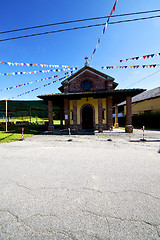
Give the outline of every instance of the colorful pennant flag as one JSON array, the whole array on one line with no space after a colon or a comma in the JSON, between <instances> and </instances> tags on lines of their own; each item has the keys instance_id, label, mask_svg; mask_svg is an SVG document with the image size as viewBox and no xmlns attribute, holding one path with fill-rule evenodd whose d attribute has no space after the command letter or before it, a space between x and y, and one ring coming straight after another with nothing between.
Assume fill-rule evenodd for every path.
<instances>
[{"instance_id":1,"label":"colorful pennant flag","mask_svg":"<svg viewBox=\"0 0 160 240\"><path fill-rule=\"evenodd\" d=\"M41 86L34 89L28 91L20 94L16 96L17 97L19 97L23 95L28 94L41 88L44 87L48 86L56 82L61 81L67 78L74 73L71 73L59 79L54 81ZM12 97L7 100L9 100L15 98L15 97Z\"/></svg>"},{"instance_id":2,"label":"colorful pennant flag","mask_svg":"<svg viewBox=\"0 0 160 240\"><path fill-rule=\"evenodd\" d=\"M146 68L152 68L159 67L160 65L160 64L149 64L147 65L140 65L126 66L103 66L102 69L112 69L116 68L119 69L117 68L124 69L131 68L131 69Z\"/></svg>"},{"instance_id":3,"label":"colorful pennant flag","mask_svg":"<svg viewBox=\"0 0 160 240\"><path fill-rule=\"evenodd\" d=\"M110 13L110 16L108 18L106 23L100 36L98 39L96 47L95 47L89 60L88 61L88 65L89 63L93 57L93 56L95 53L100 43L100 40L102 36L105 32L107 28L107 26L109 22L111 16L112 16L114 10L115 12L116 5L118 0L116 0L112 9Z\"/></svg>"},{"instance_id":4,"label":"colorful pennant flag","mask_svg":"<svg viewBox=\"0 0 160 240\"><path fill-rule=\"evenodd\" d=\"M8 62L0 61L1 64L5 64L11 66L25 66L32 67L37 66L55 68L61 68L59 67L65 68L69 68L69 65L59 65L45 64L30 63L22 63L12 62Z\"/></svg>"},{"instance_id":5,"label":"colorful pennant flag","mask_svg":"<svg viewBox=\"0 0 160 240\"><path fill-rule=\"evenodd\" d=\"M18 72L4 73L0 73L1 76L5 76L16 75L29 74L42 73L57 72L66 71L70 70L68 71L72 70L75 71L73 70L77 70L77 68L71 68L65 69L67 68L60 68L62 69L58 69L44 70L33 71L23 72Z\"/></svg>"},{"instance_id":6,"label":"colorful pennant flag","mask_svg":"<svg viewBox=\"0 0 160 240\"><path fill-rule=\"evenodd\" d=\"M155 53L157 54L150 54L142 56L134 57L121 60L120 61L120 62L133 60L137 60L149 58L153 58L155 56L160 56L160 53Z\"/></svg>"},{"instance_id":7,"label":"colorful pennant flag","mask_svg":"<svg viewBox=\"0 0 160 240\"><path fill-rule=\"evenodd\" d=\"M56 76L53 76L46 78L41 79L30 82L25 83L10 87L2 89L0 89L0 91L6 90L10 90L16 88L18 88L22 86L30 85L30 84L39 82L50 79L55 78L60 76L58 75L54 75ZM68 73L65 73L66 76L69 72L66 72Z\"/></svg>"}]
</instances>

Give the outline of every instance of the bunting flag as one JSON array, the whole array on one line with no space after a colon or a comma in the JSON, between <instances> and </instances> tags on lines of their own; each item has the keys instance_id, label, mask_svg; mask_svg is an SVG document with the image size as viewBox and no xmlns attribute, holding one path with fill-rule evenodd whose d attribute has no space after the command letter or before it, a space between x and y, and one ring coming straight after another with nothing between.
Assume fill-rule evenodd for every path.
<instances>
[{"instance_id":1,"label":"bunting flag","mask_svg":"<svg viewBox=\"0 0 160 240\"><path fill-rule=\"evenodd\" d=\"M8 100L18 97L22 96L26 94L28 94L41 88L44 87L48 86L56 82L61 81L67 78L73 74L74 73L71 73L59 79L46 84L36 88L28 91L20 94L14 97L9 98Z\"/></svg>"},{"instance_id":2,"label":"bunting flag","mask_svg":"<svg viewBox=\"0 0 160 240\"><path fill-rule=\"evenodd\" d=\"M102 36L105 32L107 28L107 26L110 20L111 15L112 16L114 10L115 12L116 5L118 0L116 0L112 9L108 18L107 17L107 21L99 38L98 39L96 47L95 47L89 60L88 63L89 65L89 63L93 57L93 56L95 53L100 43L101 38Z\"/></svg>"},{"instance_id":3,"label":"bunting flag","mask_svg":"<svg viewBox=\"0 0 160 240\"><path fill-rule=\"evenodd\" d=\"M152 58L156 56L160 56L160 53L155 53L157 54L150 54L142 56L135 57L131 58L127 58L127 59L120 60L120 62L134 60L138 60L143 59Z\"/></svg>"},{"instance_id":4,"label":"bunting flag","mask_svg":"<svg viewBox=\"0 0 160 240\"><path fill-rule=\"evenodd\" d=\"M0 91L6 90L10 90L16 88L18 88L22 86L30 85L30 84L39 82L54 78L59 77L59 75L54 75L56 76L53 76L46 78L41 79L30 82L25 83L10 87L2 89L0 89ZM69 72L66 72L68 73L65 73L66 76Z\"/></svg>"},{"instance_id":5,"label":"bunting flag","mask_svg":"<svg viewBox=\"0 0 160 240\"><path fill-rule=\"evenodd\" d=\"M16 75L28 74L43 73L56 72L67 71L70 70L68 71L72 70L75 71L73 70L77 70L76 66L75 68L70 68L66 69L66 68L57 69L43 70L34 71L22 72L18 72L4 73L0 73L1 76L5 76Z\"/></svg>"},{"instance_id":6,"label":"bunting flag","mask_svg":"<svg viewBox=\"0 0 160 240\"><path fill-rule=\"evenodd\" d=\"M69 65L58 65L44 64L30 63L24 63L10 62L4 62L0 61L1 64L5 64L11 66L25 66L32 67L37 66L55 68L61 68L59 67L65 68L69 68Z\"/></svg>"},{"instance_id":7,"label":"bunting flag","mask_svg":"<svg viewBox=\"0 0 160 240\"><path fill-rule=\"evenodd\" d=\"M140 65L126 66L103 66L102 69L112 69L116 68L119 69L117 68L125 69L129 68L133 69L144 68L152 68L159 67L160 65L160 64L150 64L148 65Z\"/></svg>"}]
</instances>

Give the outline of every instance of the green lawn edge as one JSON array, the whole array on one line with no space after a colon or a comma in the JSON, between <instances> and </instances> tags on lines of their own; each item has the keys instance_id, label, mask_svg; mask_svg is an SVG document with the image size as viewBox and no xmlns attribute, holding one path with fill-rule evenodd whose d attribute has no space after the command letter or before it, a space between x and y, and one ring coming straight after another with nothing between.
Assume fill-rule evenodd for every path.
<instances>
[{"instance_id":1,"label":"green lawn edge","mask_svg":"<svg viewBox=\"0 0 160 240\"><path fill-rule=\"evenodd\" d=\"M22 139L22 135L21 133L17 133L9 132L0 131L0 143L8 143L16 141L20 141ZM27 134L23 134L23 139L34 136L36 134L29 134L25 133Z\"/></svg>"}]
</instances>

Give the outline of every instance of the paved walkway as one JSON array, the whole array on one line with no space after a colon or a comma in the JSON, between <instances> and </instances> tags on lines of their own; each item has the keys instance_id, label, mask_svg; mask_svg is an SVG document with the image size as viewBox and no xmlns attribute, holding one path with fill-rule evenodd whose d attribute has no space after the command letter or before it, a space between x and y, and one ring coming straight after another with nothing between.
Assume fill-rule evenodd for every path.
<instances>
[{"instance_id":1,"label":"paved walkway","mask_svg":"<svg viewBox=\"0 0 160 240\"><path fill-rule=\"evenodd\" d=\"M72 136L72 141L68 141L69 136L58 136L46 135L36 136L17 142L0 144L0 239L19 240L90 240L160 240L160 153L158 153L160 144L160 132L146 132L146 142L141 142L142 135L141 131L132 134L118 133L112 133L112 141L107 141L109 137L109 133L101 134L97 136Z\"/></svg>"}]
</instances>

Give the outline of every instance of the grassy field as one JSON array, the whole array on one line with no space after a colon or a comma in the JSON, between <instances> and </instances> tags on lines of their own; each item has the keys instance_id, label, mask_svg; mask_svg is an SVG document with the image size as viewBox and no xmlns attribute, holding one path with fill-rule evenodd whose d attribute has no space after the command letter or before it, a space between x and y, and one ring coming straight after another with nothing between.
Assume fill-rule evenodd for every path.
<instances>
[{"instance_id":1,"label":"grassy field","mask_svg":"<svg viewBox=\"0 0 160 240\"><path fill-rule=\"evenodd\" d=\"M21 133L17 133L9 132L0 131L0 143L7 142L9 142L18 141L22 139L22 135ZM30 137L34 135L33 133L24 133L23 138L25 138Z\"/></svg>"},{"instance_id":2,"label":"grassy field","mask_svg":"<svg viewBox=\"0 0 160 240\"><path fill-rule=\"evenodd\" d=\"M21 118L23 117L11 118L10 117L9 122L16 124L16 122L21 122L25 121L29 123L31 122L32 123L37 124L35 123L40 124L42 124L46 122L48 122L48 118L41 118L35 117L31 117L31 120L29 116L27 116L25 117ZM60 124L60 120L53 120L54 124L54 125L58 125ZM5 123L6 121L5 117L4 119L0 119L0 123Z\"/></svg>"},{"instance_id":3,"label":"grassy field","mask_svg":"<svg viewBox=\"0 0 160 240\"><path fill-rule=\"evenodd\" d=\"M40 119L42 118L32 117L31 120L32 125L33 123L36 124L35 126L29 125L25 126L21 125L22 122L26 122L30 123L30 117L16 117L18 118L13 118L9 119L9 123L16 124L16 122L20 124L18 125L11 125L11 127L8 123L8 132L5 132L5 125L6 119L0 119L0 123L3 124L3 128L1 125L0 138L0 143L7 142L7 143L9 142L18 141L22 139L22 128L24 128L24 132L23 137L24 139L28 137L30 137L39 133L36 131L36 127L38 123L38 125L44 124L45 121L48 121L48 119Z\"/></svg>"},{"instance_id":4,"label":"grassy field","mask_svg":"<svg viewBox=\"0 0 160 240\"><path fill-rule=\"evenodd\" d=\"M20 118L13 118L9 119L9 123L13 123L11 124L12 125L8 124L8 132L5 132L5 119L0 119L0 143L7 142L11 142L20 140L22 137L22 128L24 128L24 132L23 137L26 138L35 135L40 134L41 131L46 131L47 129L47 127L44 128L45 124L45 122L48 122L48 119L45 119L34 117L31 118L31 123L33 124L30 124L30 117L26 117L22 119L22 117ZM60 125L60 120L54 120L54 125ZM17 122L18 124L15 123ZM28 125L27 123L28 121Z\"/></svg>"},{"instance_id":5,"label":"grassy field","mask_svg":"<svg viewBox=\"0 0 160 240\"><path fill-rule=\"evenodd\" d=\"M39 122L37 123L42 122L47 122L48 120L49 119L44 119L36 117L31 117L31 118L28 116L24 117L22 117L10 118L9 121L10 122L16 123L17 122L27 121L33 123ZM4 119L0 119L0 122L6 122L6 121L5 117Z\"/></svg>"}]
</instances>

